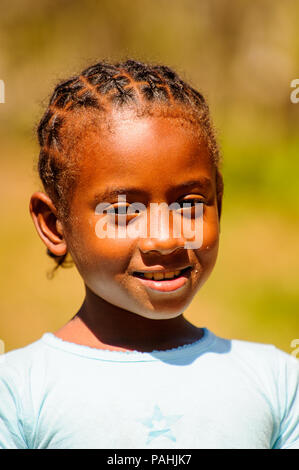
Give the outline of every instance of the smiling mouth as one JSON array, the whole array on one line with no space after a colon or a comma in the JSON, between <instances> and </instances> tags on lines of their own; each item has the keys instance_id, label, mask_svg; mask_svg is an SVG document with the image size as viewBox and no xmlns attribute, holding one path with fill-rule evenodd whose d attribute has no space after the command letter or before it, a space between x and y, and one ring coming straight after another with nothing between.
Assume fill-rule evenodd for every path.
<instances>
[{"instance_id":1,"label":"smiling mouth","mask_svg":"<svg viewBox=\"0 0 299 470\"><path fill-rule=\"evenodd\" d=\"M133 272L133 276L143 279L149 280L160 281L167 281L176 279L180 277L185 273L186 273L192 269L191 265L189 267L179 270L164 272Z\"/></svg>"}]
</instances>

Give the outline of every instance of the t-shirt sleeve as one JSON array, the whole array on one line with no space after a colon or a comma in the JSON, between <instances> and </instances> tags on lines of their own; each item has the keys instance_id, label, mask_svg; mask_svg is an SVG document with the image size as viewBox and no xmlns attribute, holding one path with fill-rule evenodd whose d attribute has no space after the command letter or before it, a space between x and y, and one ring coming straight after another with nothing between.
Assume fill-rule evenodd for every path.
<instances>
[{"instance_id":1,"label":"t-shirt sleeve","mask_svg":"<svg viewBox=\"0 0 299 470\"><path fill-rule=\"evenodd\" d=\"M10 366L3 364L5 361L5 355L0 357L0 449L21 449L28 448L26 444L23 432L22 425L23 422L19 399L20 394L20 390L18 390L17 377L13 370Z\"/></svg>"},{"instance_id":2,"label":"t-shirt sleeve","mask_svg":"<svg viewBox=\"0 0 299 470\"><path fill-rule=\"evenodd\" d=\"M279 404L280 412L280 425L278 438L276 440L273 448L278 449L299 449L299 360L295 357L276 348L277 354L279 376L277 385L278 389Z\"/></svg>"}]
</instances>

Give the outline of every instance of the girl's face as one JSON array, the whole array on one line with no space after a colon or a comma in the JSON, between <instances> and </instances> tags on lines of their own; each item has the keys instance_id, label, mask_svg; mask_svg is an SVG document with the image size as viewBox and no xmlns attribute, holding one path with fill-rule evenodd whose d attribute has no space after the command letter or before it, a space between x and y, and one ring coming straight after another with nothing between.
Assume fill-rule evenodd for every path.
<instances>
[{"instance_id":1,"label":"girl's face","mask_svg":"<svg viewBox=\"0 0 299 470\"><path fill-rule=\"evenodd\" d=\"M215 169L210 159L207 147L198 130L185 120L166 117L149 117L139 118L131 113L114 112L110 124L110 130L96 132L94 128L83 135L77 148L77 158L81 161L79 178L71 203L72 224L63 228L69 251L85 283L91 291L109 303L141 316L153 319L169 319L180 315L209 276L216 262L219 239L219 218L217 204ZM185 248L185 244L190 238L174 236L171 211L169 213L169 234L163 222L154 237L150 236L151 222L150 211L151 203L163 203L169 205L175 202L203 202L203 241L199 248ZM115 219L115 228L142 220L147 230L146 236L127 234L124 238L114 237L99 238L98 222L108 214L98 214L96 210L99 203L106 203L117 212L120 206L128 206L137 202L142 203L147 210L142 213ZM145 281L133 273L171 272L191 267L178 281ZM179 209L174 218L183 220L187 210L190 214L191 209ZM126 196L126 203L119 203L118 193ZM190 218L194 228L195 219Z\"/></svg>"}]
</instances>

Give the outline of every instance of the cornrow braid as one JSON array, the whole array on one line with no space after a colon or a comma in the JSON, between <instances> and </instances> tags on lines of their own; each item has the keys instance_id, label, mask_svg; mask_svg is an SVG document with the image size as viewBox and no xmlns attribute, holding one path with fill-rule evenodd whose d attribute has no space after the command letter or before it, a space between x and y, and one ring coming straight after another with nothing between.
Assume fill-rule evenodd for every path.
<instances>
[{"instance_id":1,"label":"cornrow braid","mask_svg":"<svg viewBox=\"0 0 299 470\"><path fill-rule=\"evenodd\" d=\"M85 69L79 74L59 83L55 88L49 102L48 107L39 123L37 131L40 148L38 164L38 171L45 190L49 195L57 208L58 214L62 219L67 219L69 214L68 197L75 180L75 173L74 162L64 155L62 141L63 134L62 127L72 113L78 111L96 110L105 114L114 106L134 106L150 112L151 104L159 104L168 106L179 104L192 111L205 135L212 160L216 168L216 177L217 191L223 191L223 183L221 174L219 170L220 157L213 127L211 123L208 106L202 94L185 82L170 68L164 65L147 64L130 59L126 61L113 64L105 62L99 62ZM71 265L66 262L67 255L57 257L47 250L47 254L56 260L56 267Z\"/></svg>"}]
</instances>

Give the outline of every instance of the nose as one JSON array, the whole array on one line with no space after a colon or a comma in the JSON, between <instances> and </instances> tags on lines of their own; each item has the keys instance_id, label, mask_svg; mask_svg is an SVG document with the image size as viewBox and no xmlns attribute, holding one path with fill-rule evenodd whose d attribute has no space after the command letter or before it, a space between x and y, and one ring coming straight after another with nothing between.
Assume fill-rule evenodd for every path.
<instances>
[{"instance_id":1,"label":"nose","mask_svg":"<svg viewBox=\"0 0 299 470\"><path fill-rule=\"evenodd\" d=\"M185 244L185 240L180 234L175 236L173 234L173 222L172 225L172 229L170 230L170 223L171 216L168 218L168 214L172 213L167 211L167 209L159 213L158 221L156 218L154 222L152 218L148 218L148 223L147 232L150 236L143 238L139 238L139 247L142 252L146 253L154 251L166 255L170 254L175 251L183 248ZM155 226L151 226L151 224L155 224Z\"/></svg>"},{"instance_id":2,"label":"nose","mask_svg":"<svg viewBox=\"0 0 299 470\"><path fill-rule=\"evenodd\" d=\"M139 246L140 250L144 253L152 252L158 252L162 254L167 255L179 249L184 247L184 241L181 242L177 239L172 239L164 240L160 238L148 238L140 240Z\"/></svg>"}]
</instances>

